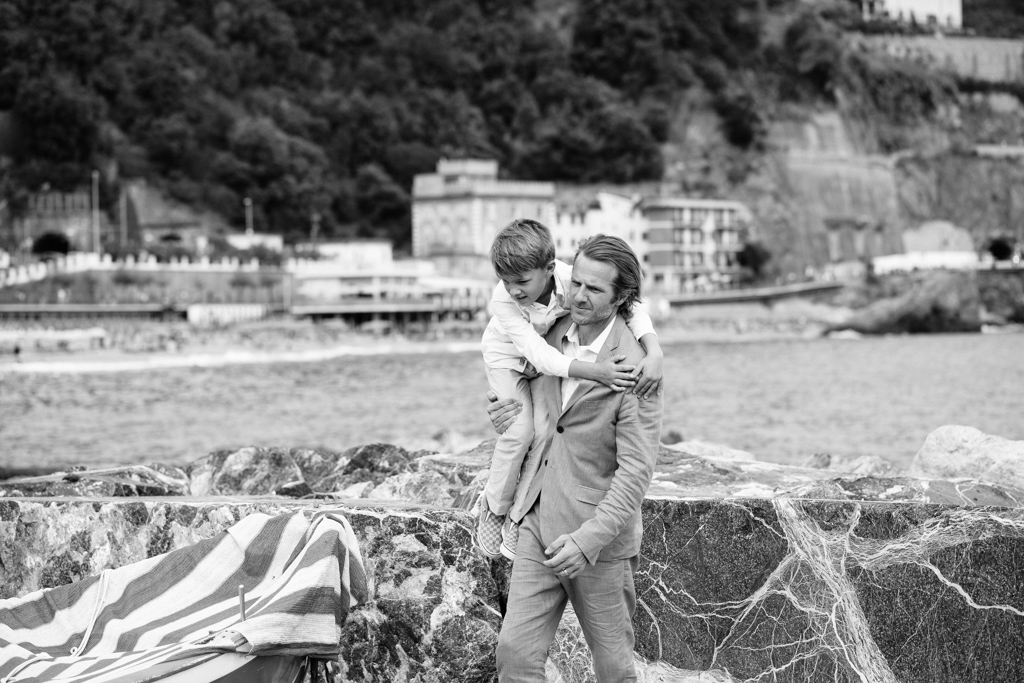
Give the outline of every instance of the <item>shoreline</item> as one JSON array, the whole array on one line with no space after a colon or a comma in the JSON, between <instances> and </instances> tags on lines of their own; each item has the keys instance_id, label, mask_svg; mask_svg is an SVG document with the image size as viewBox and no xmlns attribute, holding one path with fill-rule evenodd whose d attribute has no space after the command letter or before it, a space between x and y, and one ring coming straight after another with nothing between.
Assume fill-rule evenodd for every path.
<instances>
[{"instance_id":1,"label":"shoreline","mask_svg":"<svg viewBox=\"0 0 1024 683\"><path fill-rule=\"evenodd\" d=\"M208 368L241 365L259 365L321 362L346 357L480 352L479 335L458 334L449 340L442 338L411 338L400 335L376 336L352 333L335 336L329 340L291 339L273 339L269 343L255 344L238 339L238 333L246 331L243 326L214 332L216 339L197 344L195 351L179 348L131 351L118 348L71 351L33 351L17 359L9 355L0 355L0 377L6 374L69 374L135 372L183 368ZM813 323L781 329L762 328L753 330L741 327L710 325L681 326L663 322L663 327L658 333L661 344L732 344L829 341L836 342L861 341L875 336L850 333L822 334L822 327ZM1007 326L993 330L983 330L982 335L1024 333L1024 326Z\"/></svg>"},{"instance_id":2,"label":"shoreline","mask_svg":"<svg viewBox=\"0 0 1024 683\"><path fill-rule=\"evenodd\" d=\"M18 360L0 356L0 374L67 374L133 372L165 369L318 362L344 357L392 355L439 354L480 352L480 341L455 341L412 339L397 336L384 338L355 338L340 344L305 344L298 348L252 349L240 344L223 345L216 350L197 352L165 350L161 351L127 352L117 349L70 352L34 353ZM710 343L750 343L780 341L807 341L820 338L814 335L787 333L743 333L712 331L676 331L660 333L661 344Z\"/></svg>"}]
</instances>

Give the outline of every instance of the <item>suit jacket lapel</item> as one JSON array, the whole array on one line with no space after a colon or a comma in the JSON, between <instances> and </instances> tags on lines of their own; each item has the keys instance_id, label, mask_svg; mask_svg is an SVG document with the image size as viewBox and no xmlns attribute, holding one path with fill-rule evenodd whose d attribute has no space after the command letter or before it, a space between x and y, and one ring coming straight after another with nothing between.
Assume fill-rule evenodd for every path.
<instances>
[{"instance_id":1,"label":"suit jacket lapel","mask_svg":"<svg viewBox=\"0 0 1024 683\"><path fill-rule=\"evenodd\" d=\"M617 316L614 322L611 330L601 350L598 355L596 362L606 362L613 354L618 347L620 338L622 331L625 327L625 323L621 316ZM589 380L581 380L563 409L559 413L560 416L573 407L576 402L600 383Z\"/></svg>"}]
</instances>

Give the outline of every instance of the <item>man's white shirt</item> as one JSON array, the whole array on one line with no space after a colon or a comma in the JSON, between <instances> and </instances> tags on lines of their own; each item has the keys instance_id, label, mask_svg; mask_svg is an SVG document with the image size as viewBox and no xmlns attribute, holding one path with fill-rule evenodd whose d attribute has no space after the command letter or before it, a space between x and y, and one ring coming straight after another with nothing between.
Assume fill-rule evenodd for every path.
<instances>
[{"instance_id":1,"label":"man's white shirt","mask_svg":"<svg viewBox=\"0 0 1024 683\"><path fill-rule=\"evenodd\" d=\"M563 343L562 351L564 355L570 358L582 361L592 362L596 361L609 335L617 315L612 315L603 331L588 345L580 345L578 326L574 321L567 330ZM566 407L573 393L582 381L578 378L569 377L561 379L562 409Z\"/></svg>"}]
</instances>

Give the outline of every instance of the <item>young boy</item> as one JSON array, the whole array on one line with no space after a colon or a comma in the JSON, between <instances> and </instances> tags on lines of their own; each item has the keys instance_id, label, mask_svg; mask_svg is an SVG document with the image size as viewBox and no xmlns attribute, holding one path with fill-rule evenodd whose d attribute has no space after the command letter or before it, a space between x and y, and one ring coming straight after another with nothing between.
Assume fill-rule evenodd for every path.
<instances>
[{"instance_id":1,"label":"young boy","mask_svg":"<svg viewBox=\"0 0 1024 683\"><path fill-rule=\"evenodd\" d=\"M492 265L501 282L496 286L491 300L492 316L482 338L485 367L490 388L500 398L516 398L524 407L513 424L497 439L490 464L488 478L481 496L476 541L486 556L514 559L519 527L510 514L519 492L526 493L534 469L522 467L535 433L529 380L541 374L578 378L600 382L619 392L633 386L641 397L660 386L663 356L649 316L636 310L626 324L648 354L639 366L619 365L625 356L616 356L601 364L581 361L563 355L542 338L556 321L568 312L572 266L556 260L554 246L549 230L538 221L518 218L498 232L491 247ZM642 376L641 386L637 386L637 378Z\"/></svg>"}]
</instances>

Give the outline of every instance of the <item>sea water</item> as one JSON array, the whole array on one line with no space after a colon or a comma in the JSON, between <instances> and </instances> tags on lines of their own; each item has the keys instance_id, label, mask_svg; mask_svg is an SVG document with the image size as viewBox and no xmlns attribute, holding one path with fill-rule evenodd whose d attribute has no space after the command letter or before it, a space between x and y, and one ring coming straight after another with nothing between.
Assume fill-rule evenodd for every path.
<instances>
[{"instance_id":1,"label":"sea water","mask_svg":"<svg viewBox=\"0 0 1024 683\"><path fill-rule=\"evenodd\" d=\"M216 449L246 446L313 446L339 450L373 441L420 447L441 431L451 430L473 440L493 437L485 411L486 384L481 357L471 343L441 348L377 348L378 353L322 353L311 357L261 356L221 364L210 358L201 363L162 367L151 360L119 371L84 372L71 366L48 372L0 372L0 467L159 462L183 464ZM1024 440L1024 334L974 335L965 334L729 343L666 343L664 430L745 450L763 460L797 465L816 452L845 456L876 455L905 469L929 432L944 424L964 424L1010 439Z\"/></svg>"}]
</instances>

